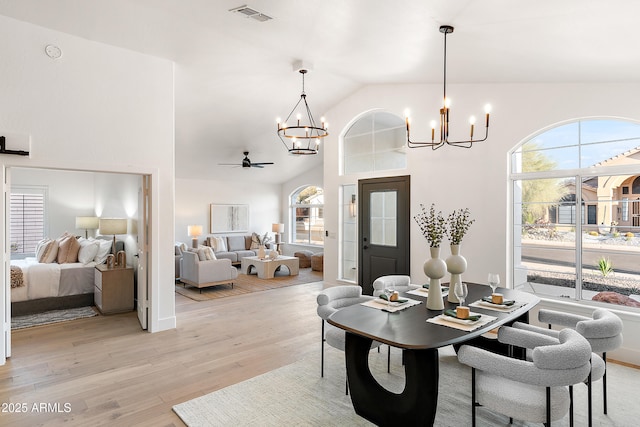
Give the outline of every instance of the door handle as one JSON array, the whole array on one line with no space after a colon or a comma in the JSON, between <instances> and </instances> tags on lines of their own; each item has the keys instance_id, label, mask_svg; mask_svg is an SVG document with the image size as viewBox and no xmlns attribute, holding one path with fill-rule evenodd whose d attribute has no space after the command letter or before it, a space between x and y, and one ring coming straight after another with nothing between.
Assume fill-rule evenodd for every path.
<instances>
[{"instance_id":1,"label":"door handle","mask_svg":"<svg viewBox=\"0 0 640 427\"><path fill-rule=\"evenodd\" d=\"M368 245L364 245L363 248L364 250L368 249Z\"/></svg>"}]
</instances>

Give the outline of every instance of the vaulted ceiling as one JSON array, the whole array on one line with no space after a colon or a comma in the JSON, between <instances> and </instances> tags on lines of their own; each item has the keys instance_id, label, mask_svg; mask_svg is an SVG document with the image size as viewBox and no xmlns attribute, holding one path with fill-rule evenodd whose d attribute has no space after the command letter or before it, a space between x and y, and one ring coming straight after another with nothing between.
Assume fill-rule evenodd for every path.
<instances>
[{"instance_id":1,"label":"vaulted ceiling","mask_svg":"<svg viewBox=\"0 0 640 427\"><path fill-rule=\"evenodd\" d=\"M175 61L176 133L176 174L177 178L232 179L278 183L284 181L322 163L322 156L290 157L276 135L275 117L287 115L300 95L301 79L291 66L296 59L313 65L305 81L308 100L316 119L342 99L367 84L442 83L442 37L437 28L444 23L455 26L455 33L448 38L448 79L449 83L604 82L640 82L640 55L636 52L640 36L640 2L633 0L547 0L527 1L501 0L81 0L0 0L0 14L81 37L165 58ZM241 163L245 150L253 162L275 162L261 170L218 166L218 163ZM244 4L274 19L263 22L229 11Z\"/></svg>"}]
</instances>

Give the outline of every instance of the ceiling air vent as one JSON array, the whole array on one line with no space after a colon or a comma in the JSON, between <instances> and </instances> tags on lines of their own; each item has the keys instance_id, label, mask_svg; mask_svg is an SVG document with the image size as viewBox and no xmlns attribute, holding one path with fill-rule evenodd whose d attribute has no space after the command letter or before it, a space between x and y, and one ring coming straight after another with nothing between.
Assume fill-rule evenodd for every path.
<instances>
[{"instance_id":1,"label":"ceiling air vent","mask_svg":"<svg viewBox=\"0 0 640 427\"><path fill-rule=\"evenodd\" d=\"M260 22L264 22L273 19L273 18L247 6L245 5L229 10L231 12L238 13L243 15L246 17L251 18Z\"/></svg>"}]
</instances>

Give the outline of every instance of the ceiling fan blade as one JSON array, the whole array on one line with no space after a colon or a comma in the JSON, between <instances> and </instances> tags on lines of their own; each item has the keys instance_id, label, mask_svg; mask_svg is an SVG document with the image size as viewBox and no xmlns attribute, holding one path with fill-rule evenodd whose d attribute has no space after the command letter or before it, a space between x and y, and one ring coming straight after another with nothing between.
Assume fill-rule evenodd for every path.
<instances>
[{"instance_id":1,"label":"ceiling fan blade","mask_svg":"<svg viewBox=\"0 0 640 427\"><path fill-rule=\"evenodd\" d=\"M272 165L275 163L271 162L260 162L258 163L251 163L252 166L259 166L261 167L265 165Z\"/></svg>"},{"instance_id":2,"label":"ceiling fan blade","mask_svg":"<svg viewBox=\"0 0 640 427\"><path fill-rule=\"evenodd\" d=\"M252 162L251 167L259 168L263 168L265 167L261 165L263 164L257 164L253 163Z\"/></svg>"}]
</instances>

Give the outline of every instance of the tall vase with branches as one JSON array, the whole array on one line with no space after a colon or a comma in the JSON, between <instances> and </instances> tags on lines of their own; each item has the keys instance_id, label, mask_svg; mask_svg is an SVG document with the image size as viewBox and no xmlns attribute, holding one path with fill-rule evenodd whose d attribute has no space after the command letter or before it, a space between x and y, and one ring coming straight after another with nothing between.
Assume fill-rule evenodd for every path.
<instances>
[{"instance_id":1,"label":"tall vase with branches","mask_svg":"<svg viewBox=\"0 0 640 427\"><path fill-rule=\"evenodd\" d=\"M445 261L447 266L447 270L451 275L449 286L450 290L448 297L448 301L454 303L459 303L458 299L452 291L457 283L461 281L461 276L467 268L467 261L460 253L460 248L461 242L475 220L470 218L470 212L468 208L454 210L448 215L447 222L446 233L450 244L451 254Z\"/></svg>"},{"instance_id":2,"label":"tall vase with branches","mask_svg":"<svg viewBox=\"0 0 640 427\"><path fill-rule=\"evenodd\" d=\"M446 223L441 211L436 212L434 203L428 211L421 203L421 212L414 217L423 235L429 243L431 257L425 263L423 268L425 273L430 280L428 297L426 307L431 310L444 310L444 305L440 281L446 274L447 268L446 263L440 257L440 245L446 232Z\"/></svg>"}]
</instances>

